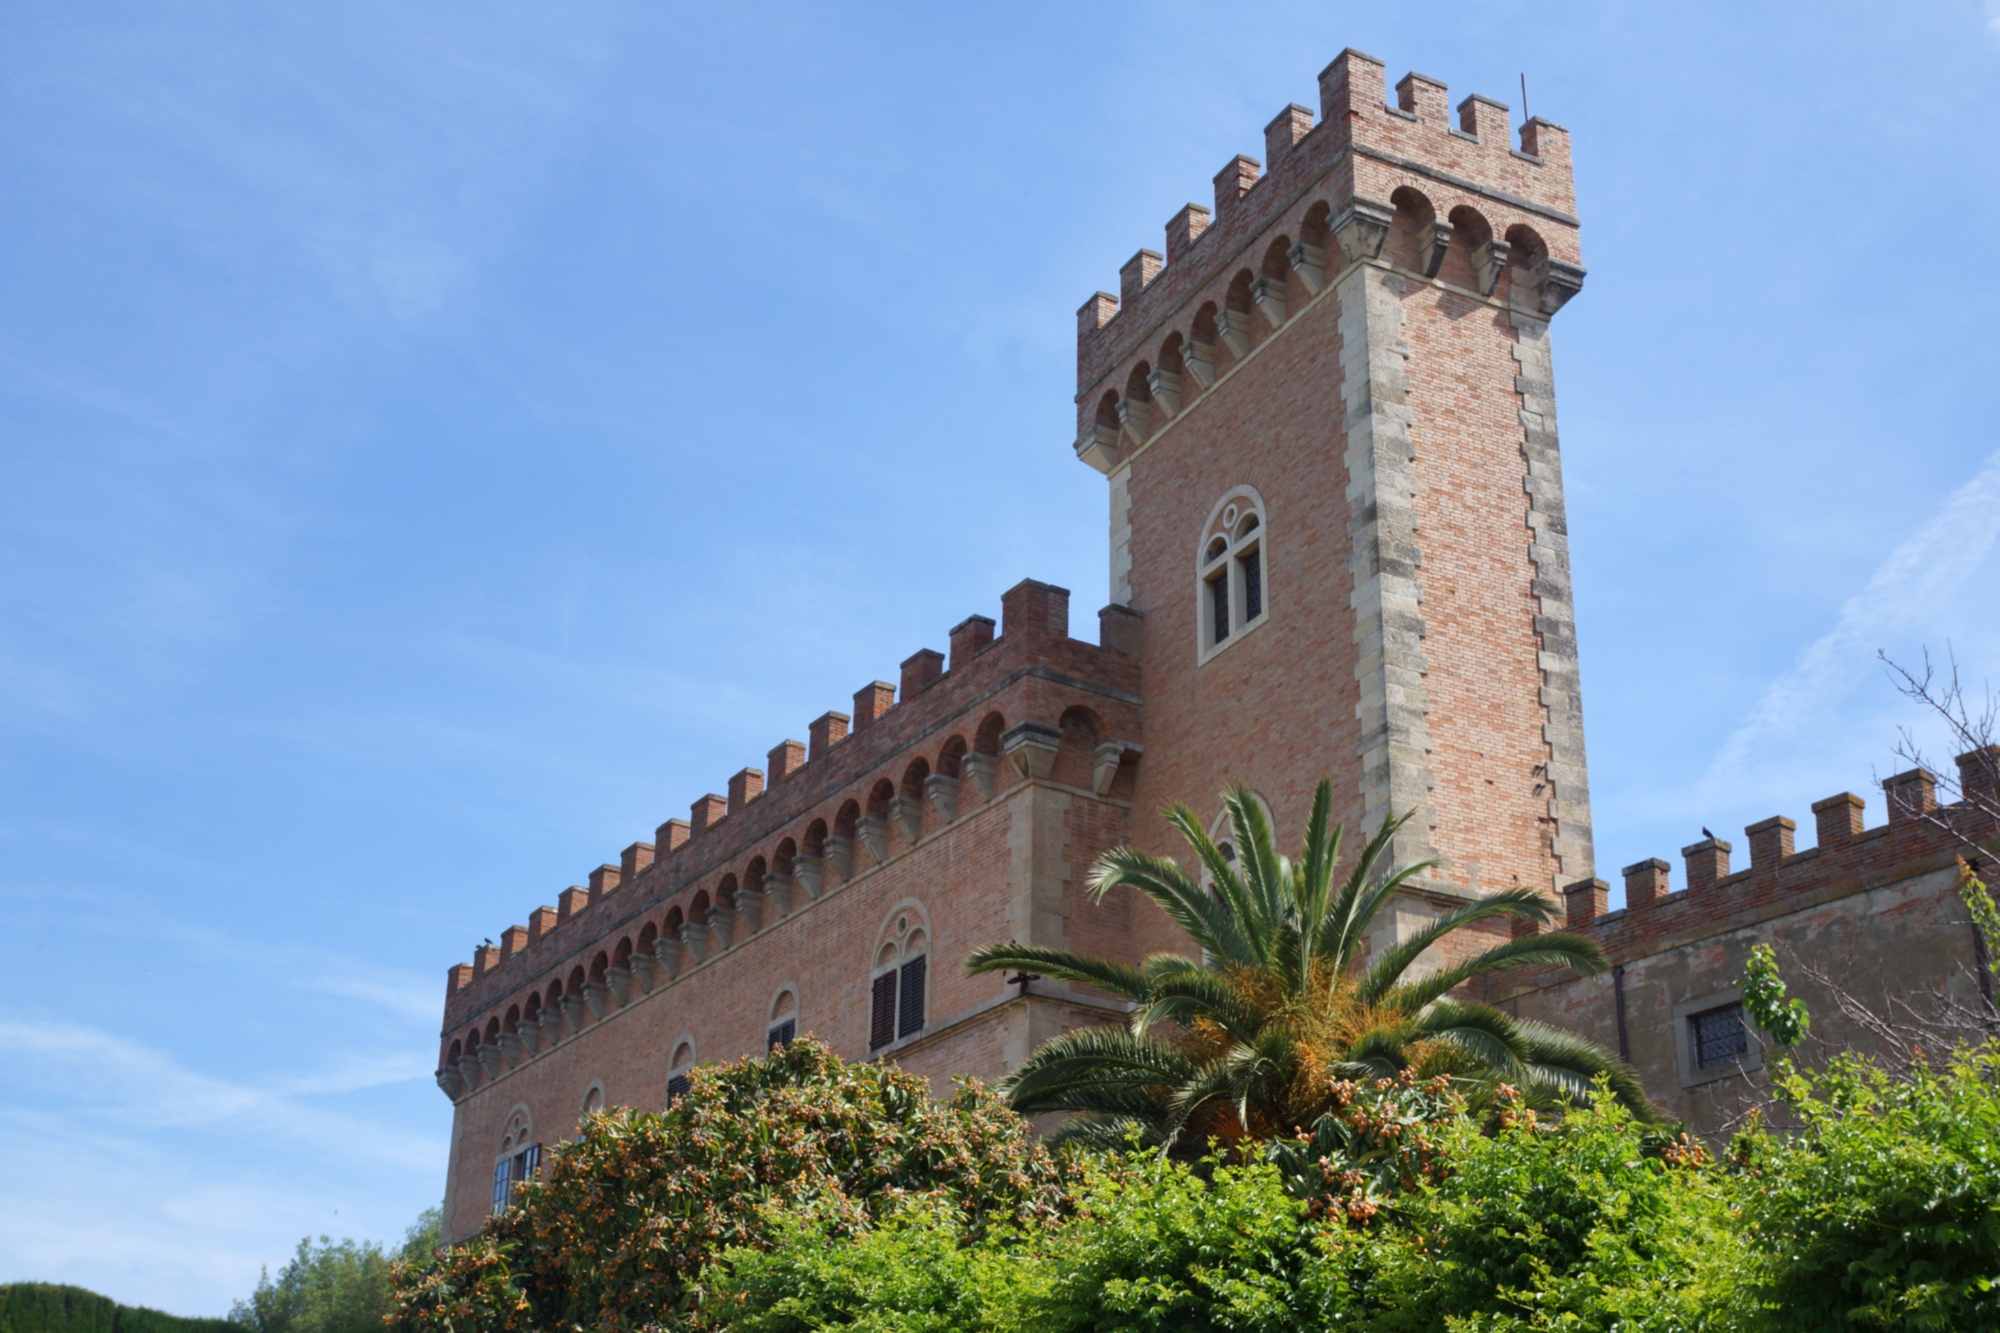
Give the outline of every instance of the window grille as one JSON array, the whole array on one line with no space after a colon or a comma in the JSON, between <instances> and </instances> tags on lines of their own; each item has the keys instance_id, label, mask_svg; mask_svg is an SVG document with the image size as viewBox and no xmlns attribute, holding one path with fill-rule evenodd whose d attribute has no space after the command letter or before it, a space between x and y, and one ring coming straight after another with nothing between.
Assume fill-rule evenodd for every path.
<instances>
[{"instance_id":1,"label":"window grille","mask_svg":"<svg viewBox=\"0 0 2000 1333\"><path fill-rule=\"evenodd\" d=\"M1692 1015L1689 1020L1695 1070L1704 1070L1735 1062L1748 1052L1748 1040L1740 1003Z\"/></svg>"},{"instance_id":2,"label":"window grille","mask_svg":"<svg viewBox=\"0 0 2000 1333\"><path fill-rule=\"evenodd\" d=\"M767 1033L767 1052L787 1046L794 1040L796 1029L796 1020L787 1019L772 1026Z\"/></svg>"}]
</instances>

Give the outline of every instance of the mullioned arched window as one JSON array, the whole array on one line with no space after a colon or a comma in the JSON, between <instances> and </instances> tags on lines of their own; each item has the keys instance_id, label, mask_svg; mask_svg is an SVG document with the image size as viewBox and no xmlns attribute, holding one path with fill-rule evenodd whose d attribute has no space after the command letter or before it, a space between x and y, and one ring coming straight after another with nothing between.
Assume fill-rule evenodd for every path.
<instances>
[{"instance_id":1,"label":"mullioned arched window","mask_svg":"<svg viewBox=\"0 0 2000 1333\"><path fill-rule=\"evenodd\" d=\"M1203 531L1196 556L1199 660L1204 662L1264 624L1268 614L1269 537L1263 500L1253 487L1238 486L1218 501Z\"/></svg>"}]
</instances>

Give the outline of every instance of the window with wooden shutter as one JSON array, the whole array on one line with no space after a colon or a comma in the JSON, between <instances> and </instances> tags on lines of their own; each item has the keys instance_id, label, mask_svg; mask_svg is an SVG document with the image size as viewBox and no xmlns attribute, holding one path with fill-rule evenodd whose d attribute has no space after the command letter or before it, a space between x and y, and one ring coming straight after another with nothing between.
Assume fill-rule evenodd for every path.
<instances>
[{"instance_id":1,"label":"window with wooden shutter","mask_svg":"<svg viewBox=\"0 0 2000 1333\"><path fill-rule=\"evenodd\" d=\"M491 1210L494 1214L498 1214L504 1210L508 1201L510 1190L510 1177L511 1159L503 1157L496 1163L493 1179Z\"/></svg>"},{"instance_id":2,"label":"window with wooden shutter","mask_svg":"<svg viewBox=\"0 0 2000 1333\"><path fill-rule=\"evenodd\" d=\"M888 1045L895 1039L897 1007L897 971L891 970L876 977L873 982L871 1000L870 1050L876 1050Z\"/></svg>"},{"instance_id":3,"label":"window with wooden shutter","mask_svg":"<svg viewBox=\"0 0 2000 1333\"><path fill-rule=\"evenodd\" d=\"M898 1037L908 1037L920 1031L924 1025L927 958L920 956L903 964L900 970L900 992L898 1016Z\"/></svg>"},{"instance_id":4,"label":"window with wooden shutter","mask_svg":"<svg viewBox=\"0 0 2000 1333\"><path fill-rule=\"evenodd\" d=\"M769 1028L767 1035L767 1051L774 1050L789 1045L795 1037L796 1023L794 1019L787 1019Z\"/></svg>"},{"instance_id":5,"label":"window with wooden shutter","mask_svg":"<svg viewBox=\"0 0 2000 1333\"><path fill-rule=\"evenodd\" d=\"M691 1082L687 1074L677 1074L669 1078L667 1085L667 1102L670 1107L674 1104L690 1090Z\"/></svg>"}]
</instances>

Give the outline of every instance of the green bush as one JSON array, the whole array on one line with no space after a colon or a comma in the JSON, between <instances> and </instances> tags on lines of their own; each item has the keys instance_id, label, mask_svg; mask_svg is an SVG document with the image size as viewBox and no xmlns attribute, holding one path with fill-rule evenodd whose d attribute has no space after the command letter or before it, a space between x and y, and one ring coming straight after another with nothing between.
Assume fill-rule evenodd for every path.
<instances>
[{"instance_id":1,"label":"green bush","mask_svg":"<svg viewBox=\"0 0 2000 1333\"><path fill-rule=\"evenodd\" d=\"M1733 1180L1710 1164L1700 1145L1638 1125L1609 1097L1550 1124L1524 1108L1504 1114L1492 1134L1465 1120L1445 1130L1439 1154L1452 1165L1446 1177L1402 1199L1373 1237L1352 1240L1364 1280L1352 1324L1385 1333L1436 1329L1653 1331L1748 1328L1754 1325L1755 1256L1734 1211Z\"/></svg>"},{"instance_id":2,"label":"green bush","mask_svg":"<svg viewBox=\"0 0 2000 1333\"><path fill-rule=\"evenodd\" d=\"M618 1110L589 1117L578 1140L551 1148L540 1176L488 1230L435 1265L400 1270L394 1325L436 1333L580 1326L609 1331L688 1323L701 1303L701 1270L727 1247L763 1244L776 1223L768 1204L807 1211L833 1235L852 1234L912 1195L936 1193L973 1238L991 1225L1052 1215L1064 1200L1059 1169L1026 1122L974 1086L933 1102L924 1079L884 1065L845 1065L823 1045L807 1038L758 1059L696 1069L689 1090L661 1114Z\"/></svg>"},{"instance_id":3,"label":"green bush","mask_svg":"<svg viewBox=\"0 0 2000 1333\"><path fill-rule=\"evenodd\" d=\"M483 1236L432 1265L401 1268L397 1324L423 1333L726 1328L748 1333L854 1329L869 1333L1046 1333L1352 1329L1378 1333L1691 1333L1775 1333L1779 1330L2000 1328L2000 1044L1900 1077L1848 1058L1813 1076L1774 1066L1801 1128L1789 1134L1747 1133L1719 1164L1697 1143L1636 1122L1609 1094L1554 1118L1540 1117L1510 1090L1470 1111L1445 1084L1399 1079L1341 1088L1312 1132L1189 1163L1145 1150L1054 1162L1019 1120L976 1091L932 1104L921 1080L876 1066L846 1067L820 1047L801 1045L770 1058L698 1073L693 1092L667 1114L595 1116L578 1142L552 1151L546 1176Z\"/></svg>"},{"instance_id":4,"label":"green bush","mask_svg":"<svg viewBox=\"0 0 2000 1333\"><path fill-rule=\"evenodd\" d=\"M1200 1167L1147 1154L1086 1167L1075 1213L1064 1220L1000 1227L974 1238L954 1210L934 1196L908 1201L878 1225L845 1239L823 1219L793 1218L776 1225L768 1248L732 1247L711 1273L714 1294L704 1313L712 1321L743 1333L799 1333L832 1328L905 1333L982 1330L1052 1333L1094 1329L1252 1330L1319 1327L1344 1296L1313 1244L1306 1203L1289 1195L1277 1169L1267 1164Z\"/></svg>"},{"instance_id":5,"label":"green bush","mask_svg":"<svg viewBox=\"0 0 2000 1333\"><path fill-rule=\"evenodd\" d=\"M1772 1326L1788 1330L1851 1327L1898 1330L2000 1328L2000 1055L2000 1045L1955 1054L1940 1071L1920 1066L1906 1077L1894 1077L1856 1057L1840 1057L1823 1074L1787 1073L1780 1089L1803 1123L1802 1132L1780 1138L1748 1135L1737 1149L1749 1172L1748 1211L1751 1232L1769 1258L1764 1288L1774 1308Z\"/></svg>"},{"instance_id":6,"label":"green bush","mask_svg":"<svg viewBox=\"0 0 2000 1333\"><path fill-rule=\"evenodd\" d=\"M1327 1206L1324 1193L1301 1194L1277 1165L1184 1164L1144 1154L1089 1168L1073 1215L1052 1223L1005 1229L971 1242L946 1211L927 1202L849 1240L806 1220L779 1227L768 1250L732 1249L716 1271L709 1317L743 1333L800 1333L827 1328L1062 1333L1107 1330L1363 1329L1383 1333L1429 1330L1721 1330L1753 1327L1755 1256L1732 1212L1731 1181L1696 1147L1641 1126L1608 1097L1553 1124L1519 1108L1501 1115L1497 1133L1482 1132L1484 1120L1424 1118L1450 1173L1373 1178L1335 1203L1372 1197L1368 1207ZM1352 1104L1379 1109L1392 1087Z\"/></svg>"},{"instance_id":7,"label":"green bush","mask_svg":"<svg viewBox=\"0 0 2000 1333\"><path fill-rule=\"evenodd\" d=\"M237 1333L228 1320L174 1316L150 1308L122 1306L105 1296L74 1286L38 1283L0 1284L0 1333Z\"/></svg>"},{"instance_id":8,"label":"green bush","mask_svg":"<svg viewBox=\"0 0 2000 1333\"><path fill-rule=\"evenodd\" d=\"M377 1242L334 1241L322 1235L317 1244L304 1238L274 1281L266 1269L251 1297L234 1305L229 1318L232 1333L247 1329L260 1333L377 1333L393 1305L390 1257ZM409 1230L396 1258L407 1263L424 1264L438 1246L441 1214L436 1208L427 1210ZM128 1333L152 1333L134 1329Z\"/></svg>"}]
</instances>

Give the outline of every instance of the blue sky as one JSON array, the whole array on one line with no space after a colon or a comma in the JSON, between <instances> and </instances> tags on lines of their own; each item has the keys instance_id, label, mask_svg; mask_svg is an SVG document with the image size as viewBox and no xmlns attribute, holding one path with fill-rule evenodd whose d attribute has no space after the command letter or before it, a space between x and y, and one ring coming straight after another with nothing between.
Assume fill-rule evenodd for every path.
<instances>
[{"instance_id":1,"label":"blue sky","mask_svg":"<svg viewBox=\"0 0 2000 1333\"><path fill-rule=\"evenodd\" d=\"M2000 308L1994 251L2000 14L1977 3L875 6L12 4L0 57L0 875L11 1000L1 1011L0 1279L66 1280L184 1313L220 1313L305 1233L391 1237L441 1194L449 1108L429 1078L445 967L904 658L1025 575L1071 586L1084 613L1105 600L1103 481L1071 458L1074 309L1238 152L1346 45L1513 104L1572 129L1589 285L1557 320L1556 347L1601 872L1782 811L1810 828L1809 802L1891 771L1901 708L1873 657L1951 643L1974 676L1999 674Z\"/></svg>"}]
</instances>

